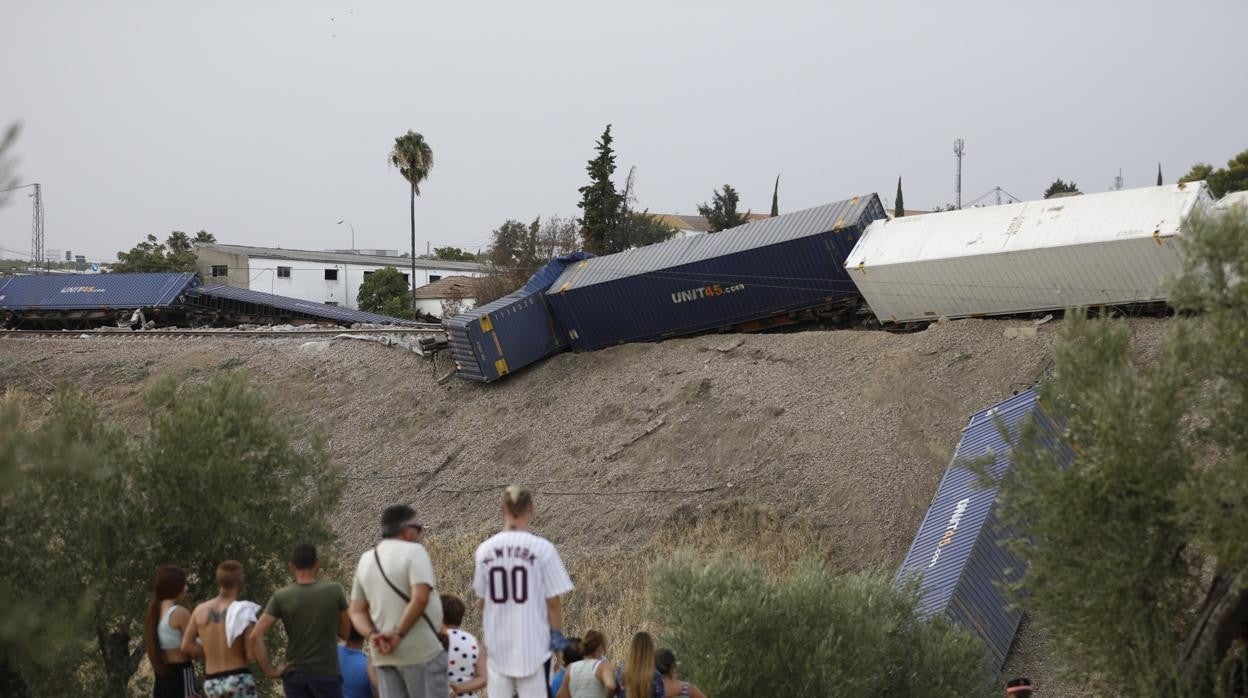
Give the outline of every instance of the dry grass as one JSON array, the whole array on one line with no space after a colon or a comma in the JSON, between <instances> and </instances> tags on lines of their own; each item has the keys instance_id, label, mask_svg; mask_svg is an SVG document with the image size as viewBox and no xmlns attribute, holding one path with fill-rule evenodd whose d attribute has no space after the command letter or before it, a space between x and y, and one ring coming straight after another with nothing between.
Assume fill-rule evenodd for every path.
<instances>
[{"instance_id":1,"label":"dry grass","mask_svg":"<svg viewBox=\"0 0 1248 698\"><path fill-rule=\"evenodd\" d=\"M650 592L652 571L656 562L681 549L704 561L725 558L746 560L762 566L770 579L789 575L801 560L812 557L831 560L831 549L807 519L787 518L768 510L736 501L703 512L691 507L676 510L651 538L636 541L631 545L608 545L593 548L575 547L561 549L561 554L577 588L564 599L565 635L581 636L589 629L597 629L607 637L611 660L621 662L629 640L636 631L647 630L662 640L664 626L652 603ZM443 593L452 593L468 601L469 611L464 623L469 630L480 630L480 620L470 585L475 547L495 531L485 528L481 532L425 541L439 574Z\"/></svg>"}]
</instances>

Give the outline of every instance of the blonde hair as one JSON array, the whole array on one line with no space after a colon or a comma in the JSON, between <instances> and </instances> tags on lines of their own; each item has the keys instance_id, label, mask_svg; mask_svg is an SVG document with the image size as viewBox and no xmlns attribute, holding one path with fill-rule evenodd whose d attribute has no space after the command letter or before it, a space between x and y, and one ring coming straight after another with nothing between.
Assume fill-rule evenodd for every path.
<instances>
[{"instance_id":1,"label":"blonde hair","mask_svg":"<svg viewBox=\"0 0 1248 698\"><path fill-rule=\"evenodd\" d=\"M514 517L519 517L524 515L533 505L533 500L532 493L527 489L519 485L510 485L505 489L503 499L503 505L508 513Z\"/></svg>"},{"instance_id":2,"label":"blonde hair","mask_svg":"<svg viewBox=\"0 0 1248 698\"><path fill-rule=\"evenodd\" d=\"M653 638L645 631L636 633L632 639L622 675L622 681L625 694L629 698L653 698L653 682L656 669L655 646Z\"/></svg>"}]
</instances>

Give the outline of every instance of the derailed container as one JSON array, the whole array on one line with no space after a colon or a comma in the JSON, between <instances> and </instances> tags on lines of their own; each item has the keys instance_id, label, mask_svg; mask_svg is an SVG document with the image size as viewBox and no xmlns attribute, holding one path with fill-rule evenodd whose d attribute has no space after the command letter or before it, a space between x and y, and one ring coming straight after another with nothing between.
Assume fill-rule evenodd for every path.
<instances>
[{"instance_id":1,"label":"derailed container","mask_svg":"<svg viewBox=\"0 0 1248 698\"><path fill-rule=\"evenodd\" d=\"M1182 257L1179 242L1182 220L1192 212L1213 204L1203 181L903 217L870 225L845 262L846 269L880 323L902 323L936 319L1058 310L1068 307L1147 303L1167 300L1166 279L1181 270Z\"/></svg>"},{"instance_id":2,"label":"derailed container","mask_svg":"<svg viewBox=\"0 0 1248 698\"><path fill-rule=\"evenodd\" d=\"M201 284L196 272L163 272L157 273L80 274L50 274L12 277L0 290L0 311L33 311L62 310L66 311L127 310L171 307L182 303L186 292Z\"/></svg>"},{"instance_id":3,"label":"derailed container","mask_svg":"<svg viewBox=\"0 0 1248 698\"><path fill-rule=\"evenodd\" d=\"M869 223L885 217L884 207L875 193L738 226L722 232L677 239L583 261L568 267L546 294L560 328L573 349L584 351L627 342L650 341L745 323L824 306L859 295L844 270L844 259Z\"/></svg>"},{"instance_id":4,"label":"derailed container","mask_svg":"<svg viewBox=\"0 0 1248 698\"><path fill-rule=\"evenodd\" d=\"M1035 390L1027 390L972 416L961 437L951 464L943 477L929 509L895 578L898 584L917 582L919 615L926 619L942 613L980 638L988 650L994 672L1002 668L1023 613L1011 604L1002 586L1019 581L1025 571L1023 561L1004 547L1004 541L1015 536L1015 532L999 520L996 509L996 488L981 488L978 477L968 466L983 459L994 458L989 471L995 480L1006 474L1011 466L1011 443L1001 434L1000 425L1004 425L1012 440L1027 421L1033 419L1042 432L1057 437L1058 427L1040 408ZM1059 462L1069 464L1072 454L1054 438L1045 441L1063 449Z\"/></svg>"},{"instance_id":5,"label":"derailed container","mask_svg":"<svg viewBox=\"0 0 1248 698\"><path fill-rule=\"evenodd\" d=\"M462 378L479 382L491 382L566 348L567 344L558 332L543 293L568 265L592 257L588 252L578 252L558 257L542 267L517 291L463 313L443 320L449 346L455 365L455 373Z\"/></svg>"},{"instance_id":6,"label":"derailed container","mask_svg":"<svg viewBox=\"0 0 1248 698\"><path fill-rule=\"evenodd\" d=\"M289 322L299 319L333 322L342 325L365 323L402 325L411 321L375 313L347 308L220 284L205 284L191 290L188 295L192 304L207 311L249 316L261 321Z\"/></svg>"}]
</instances>

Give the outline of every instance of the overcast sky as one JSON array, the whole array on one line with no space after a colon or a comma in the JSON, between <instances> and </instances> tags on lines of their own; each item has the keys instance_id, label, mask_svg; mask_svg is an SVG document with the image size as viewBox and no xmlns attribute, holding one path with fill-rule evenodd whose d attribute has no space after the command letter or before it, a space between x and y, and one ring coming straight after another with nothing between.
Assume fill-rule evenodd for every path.
<instances>
[{"instance_id":1,"label":"overcast sky","mask_svg":"<svg viewBox=\"0 0 1248 698\"><path fill-rule=\"evenodd\" d=\"M346 219L356 228L356 247L408 248L408 186L385 159L395 137L412 128L430 141L436 161L416 208L418 242L479 248L505 219L575 214L595 141L609 122L617 139L617 185L635 164L639 204L655 212L691 213L723 182L740 189L744 207L766 211L778 172L782 213L873 191L891 201L901 174L908 209L953 202L953 139L965 138L964 203L998 186L1025 199L1037 198L1054 177L1073 178L1085 192L1108 190L1121 166L1127 187L1153 185L1159 160L1169 183L1198 160L1221 164L1248 145L1248 98L1242 64L1248 9L1246 0L1049 2L735 2L326 2L303 0L240 2L0 0L0 125L21 120L19 175L45 187L46 247L109 260L147 234L208 229L222 242L315 249L351 246ZM30 252L30 199L16 195L0 213L0 256Z\"/></svg>"}]
</instances>

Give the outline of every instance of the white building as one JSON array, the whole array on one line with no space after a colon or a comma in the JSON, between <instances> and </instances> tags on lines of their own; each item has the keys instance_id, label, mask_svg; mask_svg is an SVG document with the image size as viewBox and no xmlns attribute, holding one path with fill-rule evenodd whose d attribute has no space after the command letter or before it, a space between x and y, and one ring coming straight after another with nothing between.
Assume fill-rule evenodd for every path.
<instances>
[{"instance_id":1,"label":"white building","mask_svg":"<svg viewBox=\"0 0 1248 698\"><path fill-rule=\"evenodd\" d=\"M356 309L359 288L366 276L380 269L392 267L402 272L410 284L411 260L404 256L283 249L221 244L196 244L197 270L205 283L220 283L241 288ZM485 275L483 266L476 263L417 259L415 285L419 287L452 275L473 277Z\"/></svg>"},{"instance_id":2,"label":"white building","mask_svg":"<svg viewBox=\"0 0 1248 698\"><path fill-rule=\"evenodd\" d=\"M425 315L444 318L468 311L476 307L481 285L483 279L459 275L460 276L448 276L415 289L415 309Z\"/></svg>"}]
</instances>

